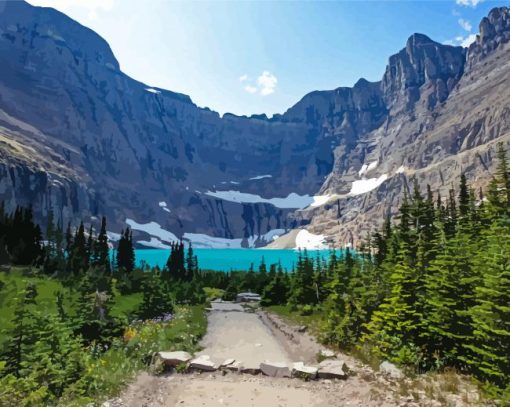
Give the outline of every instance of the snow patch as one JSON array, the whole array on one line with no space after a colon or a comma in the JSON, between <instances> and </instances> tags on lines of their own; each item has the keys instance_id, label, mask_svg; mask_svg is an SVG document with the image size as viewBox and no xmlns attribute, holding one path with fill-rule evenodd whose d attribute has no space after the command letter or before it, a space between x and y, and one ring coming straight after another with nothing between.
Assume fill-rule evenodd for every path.
<instances>
[{"instance_id":1,"label":"snow patch","mask_svg":"<svg viewBox=\"0 0 510 407\"><path fill-rule=\"evenodd\" d=\"M317 235L313 234L306 230L300 230L297 235L295 241L296 249L301 249L318 250L327 249L327 245L325 243L325 235Z\"/></svg>"},{"instance_id":2,"label":"snow patch","mask_svg":"<svg viewBox=\"0 0 510 407\"><path fill-rule=\"evenodd\" d=\"M405 172L405 167L402 165L396 170L396 174L400 174Z\"/></svg>"},{"instance_id":3,"label":"snow patch","mask_svg":"<svg viewBox=\"0 0 510 407\"><path fill-rule=\"evenodd\" d=\"M249 180L258 180L266 178L272 178L272 175L267 174L265 175L261 175L249 178Z\"/></svg>"},{"instance_id":4,"label":"snow patch","mask_svg":"<svg viewBox=\"0 0 510 407\"><path fill-rule=\"evenodd\" d=\"M165 211L169 213L171 213L171 210L167 207L167 203L165 201L161 201L160 203L159 201L159 207L160 207Z\"/></svg>"},{"instance_id":5,"label":"snow patch","mask_svg":"<svg viewBox=\"0 0 510 407\"><path fill-rule=\"evenodd\" d=\"M215 237L210 236L205 234L193 233L184 233L183 239L190 241L195 248L216 248L220 249L235 248L241 248L242 238L235 239L231 239Z\"/></svg>"},{"instance_id":6,"label":"snow patch","mask_svg":"<svg viewBox=\"0 0 510 407\"><path fill-rule=\"evenodd\" d=\"M244 240L245 245L244 247L254 248L257 241L262 242L269 243L286 232L285 229L274 229L262 235L257 235L251 236L245 239L241 238L236 238L232 239L209 236L209 235L197 233L184 233L183 238L185 240L190 241L195 248L216 248L220 249L235 248L243 248L243 242Z\"/></svg>"},{"instance_id":7,"label":"snow patch","mask_svg":"<svg viewBox=\"0 0 510 407\"><path fill-rule=\"evenodd\" d=\"M153 88L145 88L146 91L154 94L159 94L162 92L158 90Z\"/></svg>"},{"instance_id":8,"label":"snow patch","mask_svg":"<svg viewBox=\"0 0 510 407\"><path fill-rule=\"evenodd\" d=\"M131 219L127 218L125 223L130 226L132 230L142 231L161 240L165 242L172 242L179 241L176 235L162 228L159 224L155 222L151 222L144 224L140 224L135 221ZM138 242L142 245L144 243Z\"/></svg>"},{"instance_id":9,"label":"snow patch","mask_svg":"<svg viewBox=\"0 0 510 407\"><path fill-rule=\"evenodd\" d=\"M313 201L310 205L310 207L316 207L321 206L328 202L330 199L334 197L334 195L327 194L329 195L323 195L313 196Z\"/></svg>"},{"instance_id":10,"label":"snow patch","mask_svg":"<svg viewBox=\"0 0 510 407\"><path fill-rule=\"evenodd\" d=\"M137 243L143 246L159 249L170 249L170 246L166 245L163 243L158 239L154 237L150 237L150 241L142 240L137 241Z\"/></svg>"},{"instance_id":11,"label":"snow patch","mask_svg":"<svg viewBox=\"0 0 510 407\"><path fill-rule=\"evenodd\" d=\"M369 172L377 167L378 161L375 161L371 163L367 165L368 164L363 164L361 168L358 173L360 177Z\"/></svg>"},{"instance_id":12,"label":"snow patch","mask_svg":"<svg viewBox=\"0 0 510 407\"><path fill-rule=\"evenodd\" d=\"M287 197L281 198L264 198L258 195L232 190L227 191L208 191L204 194L217 198L232 202L241 203L266 203L274 205L275 207L287 209L302 209L308 206L314 202L314 197L307 195L302 196L295 193L290 193Z\"/></svg>"},{"instance_id":13,"label":"snow patch","mask_svg":"<svg viewBox=\"0 0 510 407\"><path fill-rule=\"evenodd\" d=\"M374 178L358 180L353 182L351 188L349 195L354 196L366 193L371 191L379 187L382 183L388 179L388 174L383 174L378 178Z\"/></svg>"}]
</instances>

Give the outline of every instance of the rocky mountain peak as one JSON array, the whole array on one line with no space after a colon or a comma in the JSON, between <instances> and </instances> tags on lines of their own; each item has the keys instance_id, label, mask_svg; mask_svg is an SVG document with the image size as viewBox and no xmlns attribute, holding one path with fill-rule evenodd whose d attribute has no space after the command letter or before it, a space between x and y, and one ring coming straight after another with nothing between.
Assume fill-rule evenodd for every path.
<instances>
[{"instance_id":1,"label":"rocky mountain peak","mask_svg":"<svg viewBox=\"0 0 510 407\"><path fill-rule=\"evenodd\" d=\"M443 45L434 41L422 34L413 34L408 40L404 49L390 57L381 85L384 97L390 109L396 111L408 111L420 97L420 87L427 83L438 89L438 96L433 98L434 102L428 107L433 109L437 101L441 102L445 100L453 86L462 75L464 67L465 51L462 47L454 47Z\"/></svg>"},{"instance_id":2,"label":"rocky mountain peak","mask_svg":"<svg viewBox=\"0 0 510 407\"><path fill-rule=\"evenodd\" d=\"M65 15L51 8L41 7L34 7L23 1L0 1L0 37L12 43L19 41L30 49L58 49L60 53L64 52L71 55L78 67L83 60L87 63L92 62L105 67L110 70L119 71L120 67L108 43L96 33L90 29L81 25Z\"/></svg>"},{"instance_id":3,"label":"rocky mountain peak","mask_svg":"<svg viewBox=\"0 0 510 407\"><path fill-rule=\"evenodd\" d=\"M481 20L479 27L480 34L478 35L476 40L469 48L467 60L468 69L471 69L475 63L485 58L490 53L500 46L510 41L510 8L508 7L493 8L488 15Z\"/></svg>"},{"instance_id":4,"label":"rocky mountain peak","mask_svg":"<svg viewBox=\"0 0 510 407\"><path fill-rule=\"evenodd\" d=\"M411 50L416 48L416 47L428 44L435 44L435 42L426 35L425 34L417 33L413 33L408 39L406 43L406 49Z\"/></svg>"}]
</instances>

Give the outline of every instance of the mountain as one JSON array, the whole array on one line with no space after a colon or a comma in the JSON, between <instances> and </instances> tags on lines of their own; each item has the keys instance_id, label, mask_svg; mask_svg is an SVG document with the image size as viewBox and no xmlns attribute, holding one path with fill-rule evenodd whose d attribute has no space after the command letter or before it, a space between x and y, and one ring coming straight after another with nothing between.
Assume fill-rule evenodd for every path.
<instances>
[{"instance_id":1,"label":"mountain","mask_svg":"<svg viewBox=\"0 0 510 407\"><path fill-rule=\"evenodd\" d=\"M125 75L107 43L94 32L53 9L34 7L24 2L0 1L0 196L11 210L16 204L33 205L36 217L43 222L52 207L62 224L82 219L95 223L100 215L107 215L110 231L119 231L127 224L137 231L136 239L140 245L162 247L171 239L184 238L201 247L263 246L289 231L270 246L285 247L320 245L324 240L338 245L353 242L377 226L388 212L394 212L411 177L417 176L421 184L446 192L462 170L478 185L484 185L490 177L496 141L509 142L509 90L504 84L510 74L510 9L497 7L481 22L479 38L469 49L439 44L421 34L412 35L402 50L391 57L382 80L374 83L361 79L351 88L312 92L283 114L268 118L264 115L244 116L224 115L196 106L188 96L148 86Z\"/></svg>"}]
</instances>

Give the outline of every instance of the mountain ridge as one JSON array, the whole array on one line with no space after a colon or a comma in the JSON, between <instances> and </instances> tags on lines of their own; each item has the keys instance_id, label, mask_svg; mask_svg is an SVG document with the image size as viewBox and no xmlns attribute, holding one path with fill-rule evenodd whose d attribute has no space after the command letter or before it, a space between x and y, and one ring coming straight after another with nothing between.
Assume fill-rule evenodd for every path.
<instances>
[{"instance_id":1,"label":"mountain ridge","mask_svg":"<svg viewBox=\"0 0 510 407\"><path fill-rule=\"evenodd\" d=\"M309 93L282 114L241 116L227 113L221 116L208 108L198 107L189 96L146 85L124 74L105 40L96 34L83 50L69 49L69 44L81 44L85 39L69 39L69 32L89 35L91 31L58 12L38 9L25 3L0 2L0 55L11 56L0 77L0 141L5 140L0 146L0 195L9 205L33 203L36 215L42 221L51 206L64 222L71 219L93 219L106 213L114 230L122 228L128 218L138 226L153 223L179 237L197 235L236 240L236 245L266 245L261 238L274 230L286 231L304 227L337 245L352 241L366 232L367 226L353 222L353 213L360 212L363 218L374 211L373 207L363 209L360 199L378 199L392 213L402 190L391 177L360 196L348 195L351 189L363 190L365 174L359 173L363 166L370 168L372 179L381 179L390 169L380 167L394 144L405 150L407 139L423 140L453 95L458 94L459 83L467 89L465 67L470 74L495 53L507 59L502 49L508 40L508 8L495 9L481 22L479 39L467 49L439 44L422 34L410 35L404 48L391 56L382 81L370 82L360 78L354 86ZM381 214L379 209L365 220L376 225ZM392 172L405 165L393 156ZM31 151L20 164L19 149ZM341 197L335 203L336 213L330 209L335 196ZM66 26L67 44L59 29ZM90 43L103 42L95 51ZM147 226L137 232L144 237ZM50 154L54 160L40 160ZM161 235L152 236L162 244ZM369 167L376 157L379 164ZM401 134L398 124L407 129Z\"/></svg>"}]
</instances>

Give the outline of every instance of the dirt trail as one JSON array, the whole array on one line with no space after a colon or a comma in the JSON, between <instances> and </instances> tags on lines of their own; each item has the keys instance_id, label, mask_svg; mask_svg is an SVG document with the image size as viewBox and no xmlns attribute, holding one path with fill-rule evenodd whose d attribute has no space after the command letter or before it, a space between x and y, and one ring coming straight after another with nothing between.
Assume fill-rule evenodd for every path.
<instances>
[{"instance_id":1,"label":"dirt trail","mask_svg":"<svg viewBox=\"0 0 510 407\"><path fill-rule=\"evenodd\" d=\"M108 401L107 407L169 407L178 406L201 407L231 406L240 407L258 406L269 407L295 407L302 406L313 407L360 406L375 407L433 405L414 403L412 399L404 399L397 394L397 387L354 359L344 355L339 355L353 371L347 380L323 380L306 382L298 379L281 378L222 372L182 374L171 374L164 376L152 376L146 373L140 374L118 399ZM208 331L202 342L203 350L200 354L207 354L215 361L222 362L228 358L240 359L245 366L252 366L266 360L289 363L300 361L317 365L316 356L321 347L311 336L288 325L278 317L261 313L244 312L233 304L222 303L214 306L208 317Z\"/></svg>"}]
</instances>

